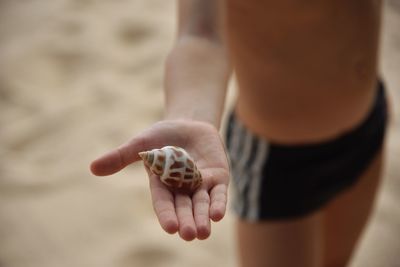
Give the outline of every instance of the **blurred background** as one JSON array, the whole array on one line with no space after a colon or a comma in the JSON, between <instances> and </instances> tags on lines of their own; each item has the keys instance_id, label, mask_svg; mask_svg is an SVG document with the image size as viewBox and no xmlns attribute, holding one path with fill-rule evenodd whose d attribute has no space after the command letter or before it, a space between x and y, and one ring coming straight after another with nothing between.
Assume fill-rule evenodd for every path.
<instances>
[{"instance_id":1,"label":"blurred background","mask_svg":"<svg viewBox=\"0 0 400 267\"><path fill-rule=\"evenodd\" d=\"M177 237L165 234L159 226L152 209L146 176L141 164L135 164L114 176L103 178L94 177L90 174L88 166L95 157L127 140L136 133L161 118L163 105L162 84L163 62L174 38L175 10L174 1L156 0L96 0L0 0L0 267L126 266L169 267L192 266L236 266L236 262L232 214L228 214L222 222L214 224L211 237L205 241L184 242ZM393 116L389 131L388 156L384 181L375 211L351 266L356 267L400 266L400 106L400 0L392 0L385 3L381 53L381 71L389 90L393 107Z\"/></svg>"}]
</instances>

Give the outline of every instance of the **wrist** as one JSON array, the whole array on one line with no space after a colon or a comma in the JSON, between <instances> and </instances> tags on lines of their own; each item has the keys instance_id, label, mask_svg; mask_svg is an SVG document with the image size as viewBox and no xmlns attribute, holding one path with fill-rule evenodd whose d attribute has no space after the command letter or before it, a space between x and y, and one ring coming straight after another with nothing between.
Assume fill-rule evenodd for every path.
<instances>
[{"instance_id":1,"label":"wrist","mask_svg":"<svg viewBox=\"0 0 400 267\"><path fill-rule=\"evenodd\" d=\"M194 121L203 122L211 125L218 129L220 125L220 112L211 112L211 110L204 109L200 107L192 107L189 109L186 107L180 107L167 105L164 114L164 120L173 120Z\"/></svg>"}]
</instances>

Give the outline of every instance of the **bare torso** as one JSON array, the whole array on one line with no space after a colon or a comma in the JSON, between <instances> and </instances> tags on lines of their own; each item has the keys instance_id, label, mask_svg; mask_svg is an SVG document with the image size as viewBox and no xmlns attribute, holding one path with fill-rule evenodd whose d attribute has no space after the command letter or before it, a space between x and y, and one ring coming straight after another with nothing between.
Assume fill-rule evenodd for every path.
<instances>
[{"instance_id":1,"label":"bare torso","mask_svg":"<svg viewBox=\"0 0 400 267\"><path fill-rule=\"evenodd\" d=\"M313 1L287 0L277 1L255 0L227 0L227 31L232 60L234 64L239 85L239 96L236 108L238 115L251 130L260 135L279 142L293 143L325 140L331 138L352 127L363 119L370 108L374 97L377 77L377 60L381 1L367 0L331 0Z\"/></svg>"}]
</instances>

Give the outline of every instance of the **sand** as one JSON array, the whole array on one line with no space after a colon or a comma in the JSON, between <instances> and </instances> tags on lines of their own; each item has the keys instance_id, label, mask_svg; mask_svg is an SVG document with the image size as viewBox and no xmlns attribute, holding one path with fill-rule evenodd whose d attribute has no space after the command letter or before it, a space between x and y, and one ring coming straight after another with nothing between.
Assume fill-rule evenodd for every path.
<instances>
[{"instance_id":1,"label":"sand","mask_svg":"<svg viewBox=\"0 0 400 267\"><path fill-rule=\"evenodd\" d=\"M166 234L159 227L152 209L145 172L140 164L135 164L114 176L103 178L93 177L88 170L89 162L103 152L118 145L161 118L163 102L162 87L163 62L174 38L174 4L164 0L130 0L108 1L76 0L27 0L23 1L1 0L0 8L0 266L12 267L115 266L179 267L184 266L237 266L233 227L233 216L230 212L223 221L212 225L212 236L205 241L184 242L177 237ZM400 3L393 0L386 3L382 48L382 72L390 91L394 108L394 116L390 127L388 160L384 181L375 212L351 267L400 266L400 195L399 163L400 153L400 126L399 122L400 86Z\"/></svg>"}]
</instances>

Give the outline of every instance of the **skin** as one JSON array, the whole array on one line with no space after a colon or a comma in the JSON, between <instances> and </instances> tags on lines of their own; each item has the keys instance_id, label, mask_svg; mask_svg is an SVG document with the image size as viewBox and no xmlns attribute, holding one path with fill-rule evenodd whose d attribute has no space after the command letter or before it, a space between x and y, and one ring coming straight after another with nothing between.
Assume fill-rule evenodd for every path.
<instances>
[{"instance_id":1,"label":"skin","mask_svg":"<svg viewBox=\"0 0 400 267\"><path fill-rule=\"evenodd\" d=\"M229 177L229 169L223 145L218 132L225 99L227 82L233 65L239 85L239 95L235 108L240 120L250 129L262 137L284 144L311 143L334 138L343 131L353 128L363 120L370 108L374 97L377 75L377 58L381 2L370 0L337 1L333 0L316 1L204 0L180 0L178 7L178 26L176 42L168 57L165 67L165 119L148 128L124 144L100 157L92 163L91 170L96 175L110 175L139 160L138 152L168 145L181 146L193 156L203 177L204 182L200 189L191 195L176 194L171 192L154 176L149 174L150 188L155 212L162 228L170 234L178 232L183 240L204 239L211 234L211 221L219 221L225 215ZM380 153L360 178L360 182L323 208L307 216L288 221L274 221L254 223L238 220L237 225L239 256L242 266L345 266L349 259L371 211L379 180L382 158Z\"/></svg>"},{"instance_id":2,"label":"skin","mask_svg":"<svg viewBox=\"0 0 400 267\"><path fill-rule=\"evenodd\" d=\"M269 139L282 143L307 143L331 139L360 122L370 108L374 97L377 77L377 60L380 13L380 2L371 0L363 1L306 1L286 0L282 1L228 0L227 5L228 20L226 29L228 33L232 60L235 67L240 90L236 109L242 121L255 132Z\"/></svg>"}]
</instances>

